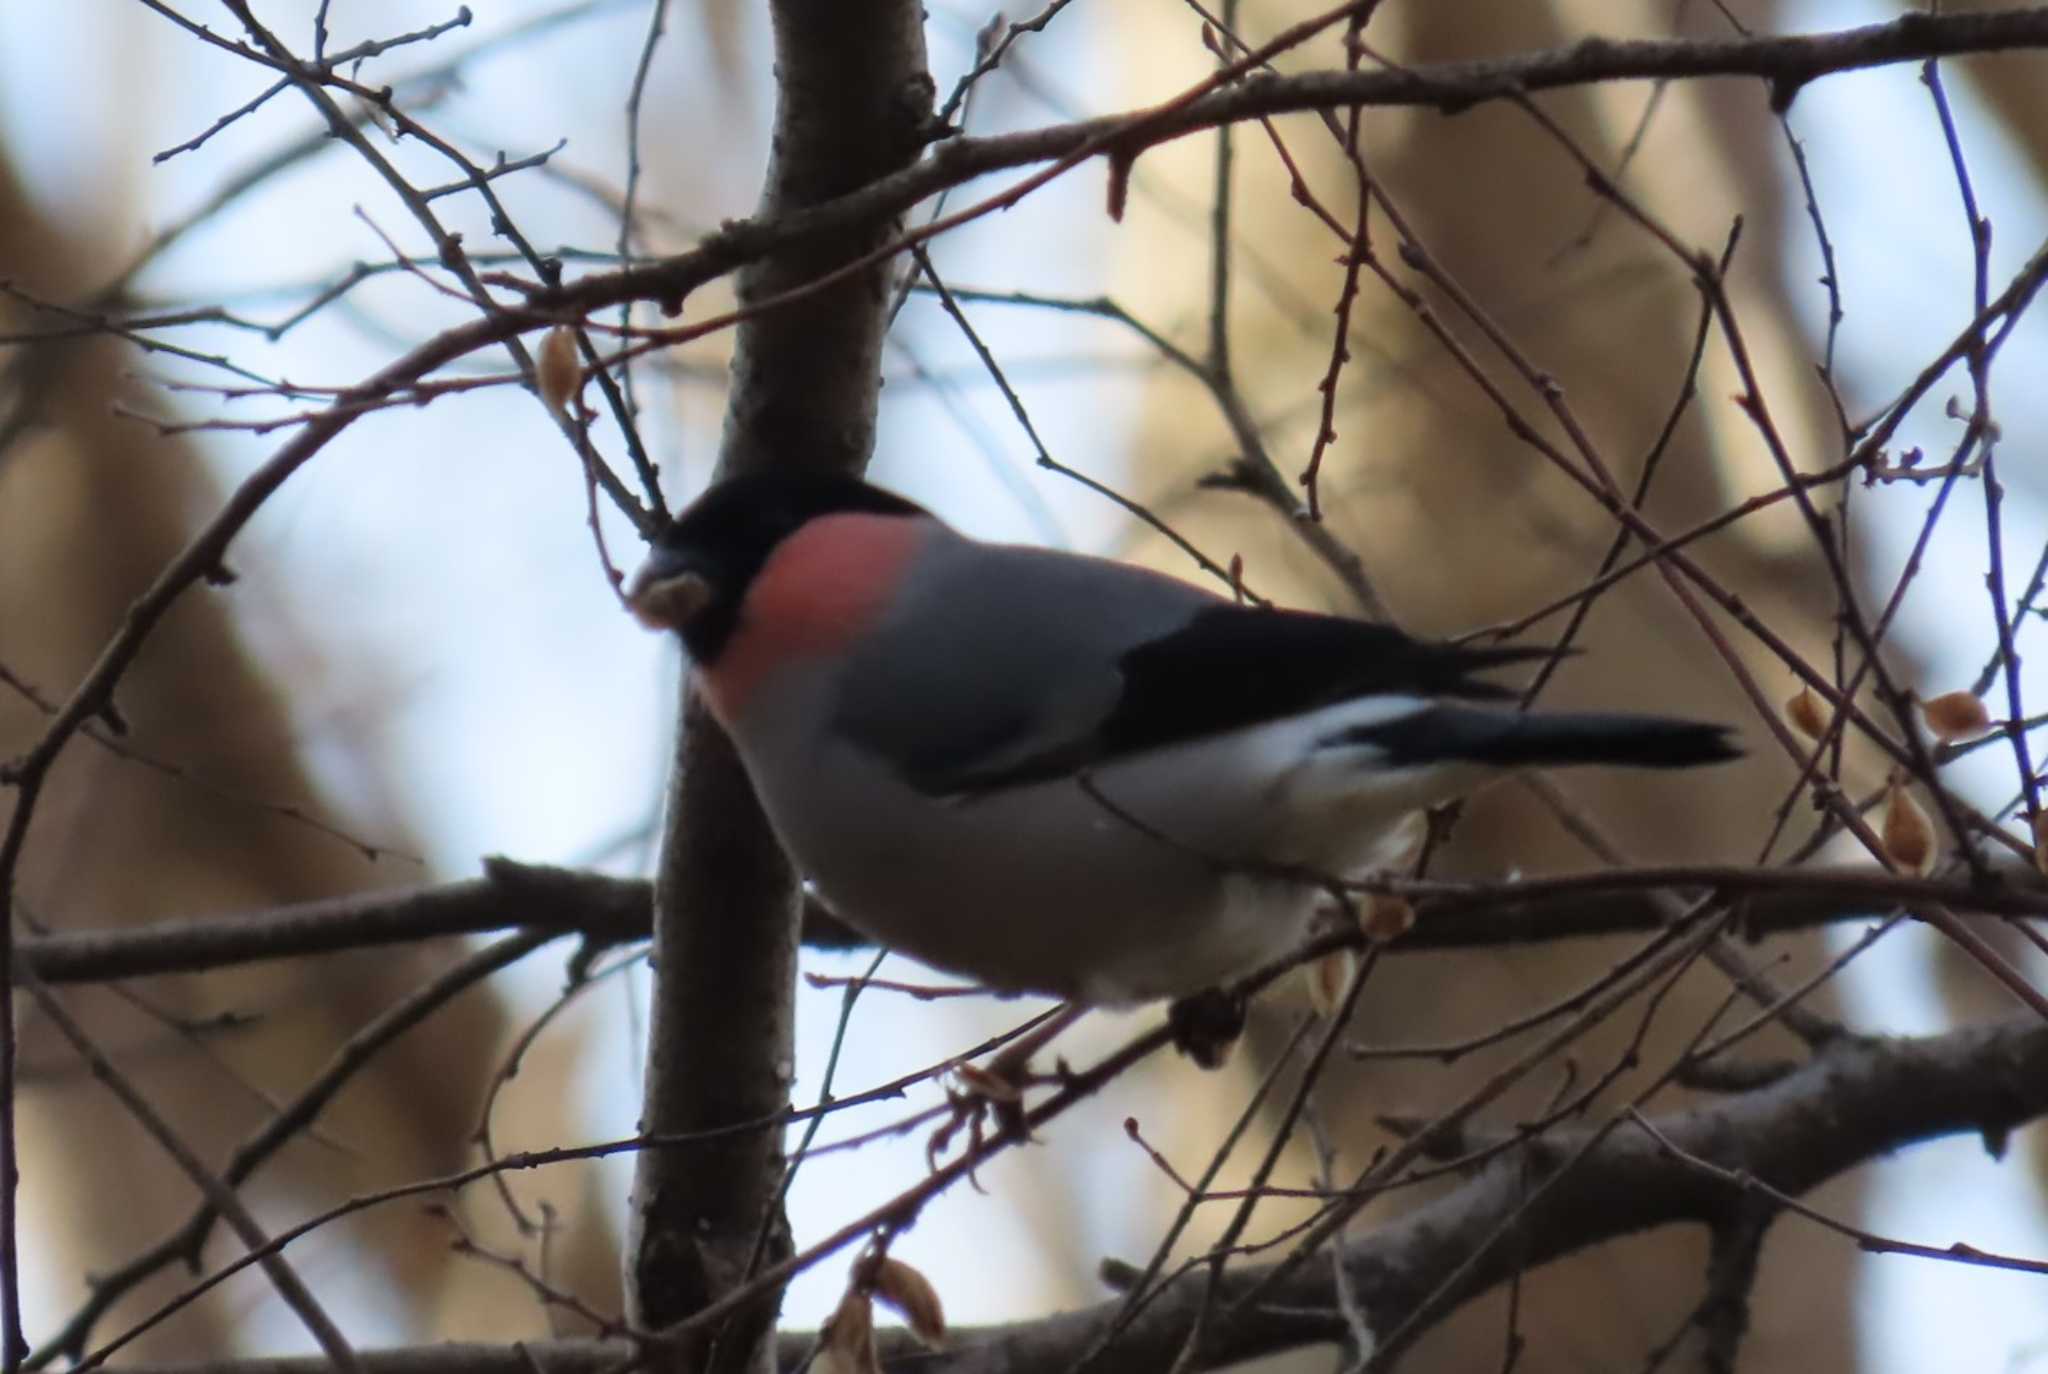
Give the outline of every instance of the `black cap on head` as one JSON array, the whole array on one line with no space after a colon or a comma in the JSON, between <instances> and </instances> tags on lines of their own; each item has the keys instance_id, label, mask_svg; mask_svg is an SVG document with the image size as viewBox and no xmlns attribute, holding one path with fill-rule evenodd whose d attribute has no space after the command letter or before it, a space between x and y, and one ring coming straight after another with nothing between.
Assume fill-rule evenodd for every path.
<instances>
[{"instance_id":1,"label":"black cap on head","mask_svg":"<svg viewBox=\"0 0 2048 1374\"><path fill-rule=\"evenodd\" d=\"M657 538L648 558L629 580L625 595L641 621L651 627L678 630L691 657L700 664L713 661L732 633L749 585L780 542L817 516L846 513L922 516L923 508L854 477L833 472L778 468L739 475L711 486Z\"/></svg>"}]
</instances>

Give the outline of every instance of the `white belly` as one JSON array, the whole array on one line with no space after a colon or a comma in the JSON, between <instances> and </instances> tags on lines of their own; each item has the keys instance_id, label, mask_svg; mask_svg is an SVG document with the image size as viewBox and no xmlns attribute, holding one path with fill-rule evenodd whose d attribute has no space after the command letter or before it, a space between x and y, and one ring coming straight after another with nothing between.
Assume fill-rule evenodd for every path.
<instances>
[{"instance_id":1,"label":"white belly","mask_svg":"<svg viewBox=\"0 0 2048 1374\"><path fill-rule=\"evenodd\" d=\"M1280 957L1301 943L1321 895L1318 885L1248 872L1261 863L1294 863L1339 876L1358 872L1387 831L1418 803L1444 795L1444 779L1363 772L1339 758L1304 764L1320 725L1313 721L1242 731L1219 742L1152 751L1107 765L1085 785L1068 778L953 800L920 794L855 746L786 729L742 732L740 743L779 836L827 905L854 926L894 950L1001 990L1039 992L1096 1003L1125 1004L1193 993ZM1331 769L1342 769L1348 786L1333 786Z\"/></svg>"}]
</instances>

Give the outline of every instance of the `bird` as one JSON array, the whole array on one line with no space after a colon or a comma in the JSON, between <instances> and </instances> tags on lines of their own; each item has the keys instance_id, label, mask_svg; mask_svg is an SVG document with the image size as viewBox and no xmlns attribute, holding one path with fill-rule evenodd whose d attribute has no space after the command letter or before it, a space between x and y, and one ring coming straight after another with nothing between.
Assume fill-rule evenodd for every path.
<instances>
[{"instance_id":1,"label":"bird","mask_svg":"<svg viewBox=\"0 0 2048 1374\"><path fill-rule=\"evenodd\" d=\"M1242 603L1166 574L1095 556L971 539L911 501L850 475L779 465L717 481L658 535L624 595L641 622L679 635L709 709L731 737L777 837L827 909L884 947L1001 992L1048 994L1085 1008L1190 998L1297 950L1336 880L1372 873L1405 843L1407 817L1520 768L1591 764L1673 769L1738 757L1725 726L1653 715L1519 711L1514 692L1480 674L1555 656L1554 647L1430 643L1384 623Z\"/></svg>"}]
</instances>

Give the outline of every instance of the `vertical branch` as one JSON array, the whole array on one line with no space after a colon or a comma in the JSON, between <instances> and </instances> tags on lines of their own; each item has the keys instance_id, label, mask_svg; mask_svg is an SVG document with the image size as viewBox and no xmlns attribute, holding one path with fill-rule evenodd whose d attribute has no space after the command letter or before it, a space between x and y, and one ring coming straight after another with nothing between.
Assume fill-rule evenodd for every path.
<instances>
[{"instance_id":1,"label":"vertical branch","mask_svg":"<svg viewBox=\"0 0 2048 1374\"><path fill-rule=\"evenodd\" d=\"M904 0L848 7L823 0L773 0L779 98L760 216L780 215L836 197L911 163L934 130L919 7ZM873 293L886 288L886 271L873 267L855 278L744 323L738 331L719 470L723 475L772 462L858 471L870 455L875 424L884 311ZM785 292L871 251L893 236L897 225L875 225L868 233L777 256L741 272L737 285L741 305Z\"/></svg>"},{"instance_id":2,"label":"vertical branch","mask_svg":"<svg viewBox=\"0 0 2048 1374\"><path fill-rule=\"evenodd\" d=\"M1960 468L1971 439L1981 444L1981 468L1989 560L1986 582L2007 689L2008 720L2005 729L2014 753L2026 818L2030 825L2038 820L2041 803L2024 727L2015 723L2025 719L2020 668L2006 591L2001 510L2003 489L1996 476L1995 453L1998 430L1992 417L1989 395L1990 346L1982 337L1972 340L1965 358L1975 400L1954 463ZM1992 223L1980 212L1960 140L1941 80L1937 62L1927 61L1922 76L1933 97L1967 222L1973 254L1973 312L1981 316L1987 309Z\"/></svg>"},{"instance_id":3,"label":"vertical branch","mask_svg":"<svg viewBox=\"0 0 2048 1374\"><path fill-rule=\"evenodd\" d=\"M1230 385L1232 374L1229 341L1229 307L1232 227L1231 222L1234 150L1233 143L1234 124L1227 122L1218 127L1214 169L1214 196L1211 211L1210 314L1206 364L1222 385ZM1238 0L1222 0L1221 19L1225 33L1236 33ZM1220 39L1211 47L1221 65L1230 65Z\"/></svg>"},{"instance_id":4,"label":"vertical branch","mask_svg":"<svg viewBox=\"0 0 2048 1374\"><path fill-rule=\"evenodd\" d=\"M17 1046L14 1000L13 878L11 872L0 873L0 1370L14 1374L27 1354L20 1299L17 1203L19 1179L16 1131L16 1072ZM33 798L25 795L16 800L16 815L20 817ZM11 848L15 838L10 834L8 843Z\"/></svg>"},{"instance_id":5,"label":"vertical branch","mask_svg":"<svg viewBox=\"0 0 2048 1374\"><path fill-rule=\"evenodd\" d=\"M637 215L642 173L642 106L656 50L664 33L669 0L654 0L625 106L627 171L622 197L616 251L620 266L630 269L634 263L638 232ZM628 416L638 414L631 363L622 363L619 368L619 385ZM634 326L634 301L628 300L619 307L620 330L629 336Z\"/></svg>"},{"instance_id":6,"label":"vertical branch","mask_svg":"<svg viewBox=\"0 0 2048 1374\"><path fill-rule=\"evenodd\" d=\"M772 837L731 745L687 687L671 779L654 898L655 967L641 1130L668 1136L778 1117L787 1108L793 1067L793 988L797 950L798 878ZM926 69L921 7L910 0L848 6L835 0L772 0L778 107L760 212L771 217L830 199L912 162L930 133L933 86ZM779 464L858 472L873 448L888 292L885 262L747 321L738 328L719 475ZM630 1320L645 1329L671 1326L735 1291L754 1268L774 1266L791 1251L778 1196L785 1155L780 1130L722 1134L706 1144L646 1151L637 1160L626 1263ZM869 253L896 230L879 222L862 231L758 263L738 279L741 304L776 296ZM675 1368L770 1369L775 1294L740 1307Z\"/></svg>"}]
</instances>

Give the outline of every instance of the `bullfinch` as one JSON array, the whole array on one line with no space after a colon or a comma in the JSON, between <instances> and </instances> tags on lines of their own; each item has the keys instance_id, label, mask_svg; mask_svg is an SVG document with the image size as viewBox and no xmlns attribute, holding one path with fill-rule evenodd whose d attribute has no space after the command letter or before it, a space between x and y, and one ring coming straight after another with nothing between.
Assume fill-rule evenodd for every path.
<instances>
[{"instance_id":1,"label":"bullfinch","mask_svg":"<svg viewBox=\"0 0 2048 1374\"><path fill-rule=\"evenodd\" d=\"M1550 649L1425 643L1388 626L1327 615L1241 605L1160 573L1089 556L971 540L904 498L847 476L777 468L715 484L671 525L627 589L642 621L679 632L711 711L731 734L779 839L827 908L882 945L1000 990L1046 993L1089 1006L1187 997L1288 953L1304 939L1328 881L1383 866L1406 817L1511 769L1584 763L1677 769L1736 757L1723 727L1646 715L1519 712L1508 690L1474 675L1550 655Z\"/></svg>"}]
</instances>

